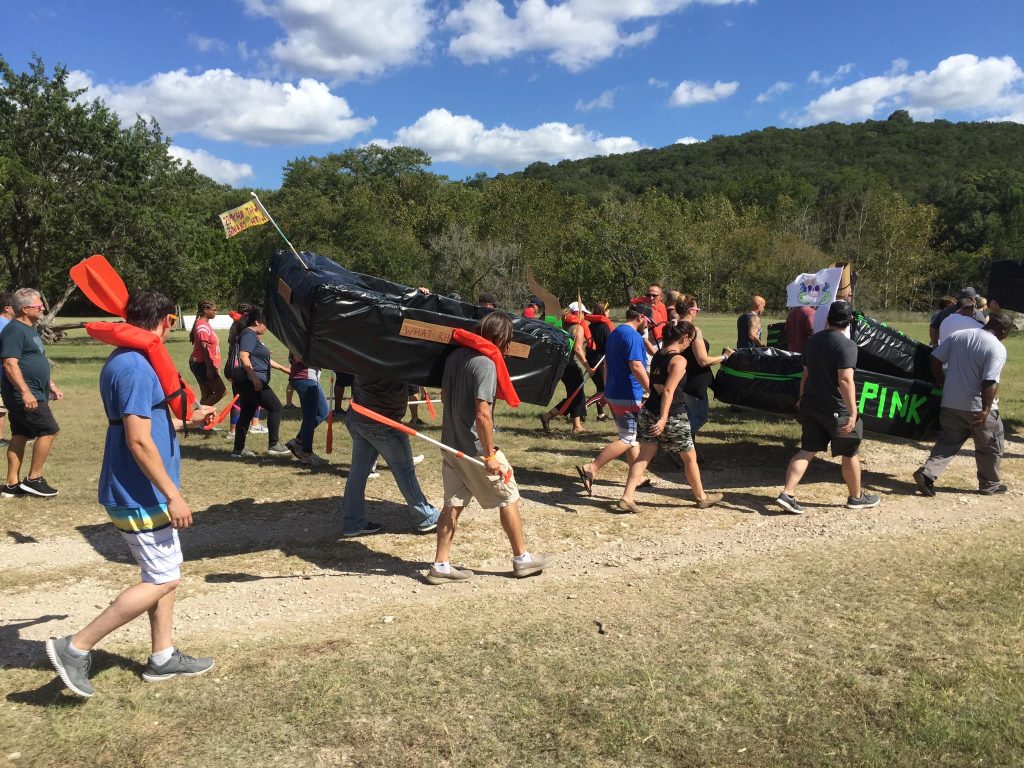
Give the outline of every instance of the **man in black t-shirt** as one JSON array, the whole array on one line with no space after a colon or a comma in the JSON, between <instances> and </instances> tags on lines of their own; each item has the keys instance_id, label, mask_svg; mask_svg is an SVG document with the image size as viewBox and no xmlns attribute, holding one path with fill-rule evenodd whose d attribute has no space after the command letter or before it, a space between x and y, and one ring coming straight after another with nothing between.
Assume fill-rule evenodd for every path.
<instances>
[{"instance_id":1,"label":"man in black t-shirt","mask_svg":"<svg viewBox=\"0 0 1024 768\"><path fill-rule=\"evenodd\" d=\"M785 487L776 500L777 504L788 512L801 515L805 510L795 499L796 488L813 458L831 444L833 456L842 456L842 472L849 491L846 507L854 509L870 508L879 505L879 495L864 493L861 487L861 471L858 453L863 431L856 405L854 375L857 359L858 346L844 336L843 330L849 326L854 312L847 301L836 301L829 308L826 329L814 335L805 348L803 373L800 385L800 398L798 402L802 427L801 448L788 464Z\"/></svg>"}]
</instances>

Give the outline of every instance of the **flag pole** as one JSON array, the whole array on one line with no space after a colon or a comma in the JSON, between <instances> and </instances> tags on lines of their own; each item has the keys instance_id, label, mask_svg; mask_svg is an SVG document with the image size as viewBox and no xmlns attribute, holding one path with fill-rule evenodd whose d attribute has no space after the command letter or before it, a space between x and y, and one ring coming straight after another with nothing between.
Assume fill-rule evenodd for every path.
<instances>
[{"instance_id":1,"label":"flag pole","mask_svg":"<svg viewBox=\"0 0 1024 768\"><path fill-rule=\"evenodd\" d=\"M309 266L305 262L294 246L289 240L262 203L254 190L251 194L264 214L273 225L279 234L292 251L304 269L309 270Z\"/></svg>"}]
</instances>

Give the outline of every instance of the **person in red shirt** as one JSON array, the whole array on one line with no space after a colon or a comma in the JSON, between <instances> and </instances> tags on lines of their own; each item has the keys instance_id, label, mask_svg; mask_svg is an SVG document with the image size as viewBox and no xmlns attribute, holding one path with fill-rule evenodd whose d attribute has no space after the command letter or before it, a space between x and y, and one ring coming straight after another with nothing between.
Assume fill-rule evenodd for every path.
<instances>
[{"instance_id":1,"label":"person in red shirt","mask_svg":"<svg viewBox=\"0 0 1024 768\"><path fill-rule=\"evenodd\" d=\"M785 324L784 332L788 351L799 354L803 354L806 344L814 333L813 326L815 311L813 307L803 305L790 309Z\"/></svg>"},{"instance_id":2,"label":"person in red shirt","mask_svg":"<svg viewBox=\"0 0 1024 768\"><path fill-rule=\"evenodd\" d=\"M650 329L650 333L655 344L660 343L663 331L668 320L668 310L664 302L662 288L658 283L653 283L648 287L645 297L652 307L653 313L653 322Z\"/></svg>"},{"instance_id":3,"label":"person in red shirt","mask_svg":"<svg viewBox=\"0 0 1024 768\"><path fill-rule=\"evenodd\" d=\"M199 303L195 320L189 334L189 339L193 346L193 350L189 360L189 366L200 387L200 404L212 406L218 403L226 393L226 386L220 375L221 356L218 336L209 322L217 315L217 305L209 300L204 300Z\"/></svg>"},{"instance_id":4,"label":"person in red shirt","mask_svg":"<svg viewBox=\"0 0 1024 768\"><path fill-rule=\"evenodd\" d=\"M534 319L538 318L543 319L544 311L544 304L537 296L531 296L529 299L527 304L522 313L522 317Z\"/></svg>"}]
</instances>

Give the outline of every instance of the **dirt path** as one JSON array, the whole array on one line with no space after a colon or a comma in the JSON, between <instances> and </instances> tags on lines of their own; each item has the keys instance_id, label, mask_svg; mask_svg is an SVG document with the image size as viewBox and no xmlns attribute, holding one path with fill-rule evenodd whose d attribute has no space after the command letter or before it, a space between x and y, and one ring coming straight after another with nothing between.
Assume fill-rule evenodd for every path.
<instances>
[{"instance_id":1,"label":"dirt path","mask_svg":"<svg viewBox=\"0 0 1024 768\"><path fill-rule=\"evenodd\" d=\"M431 587L421 577L432 550L432 539L396 534L339 542L335 534L337 519L312 524L297 501L295 512L256 517L243 529L231 520L202 521L185 538L187 580L179 593L175 624L190 634L265 636L286 624L292 629L341 615L380 608L382 616L399 614L403 607L459 598L463 595L513 595L561 584L568 594L599 585L611 573L642 578L652 572L671 572L730 557L766 558L782 551L838 541L925 535L932 531L970 530L1007 520L1024 523L1024 494L1016 490L997 498L952 492L930 499L904 494L887 494L878 509L855 512L834 505L842 490L831 483L810 484L805 498L833 500L833 505L811 508L805 516L778 515L749 499L770 500L777 487L731 488L732 506L700 513L687 506L683 517L652 505L685 495L685 486L662 478L647 515L614 517L575 489L552 495L552 507L533 501L524 504L530 519L541 529L545 550L557 554L556 564L540 578L521 581L508 578L509 562L498 534L463 550L489 553L465 560L479 575L468 584ZM4 609L0 624L0 666L38 663L41 640L73 630L86 622L137 574L113 532L105 537L56 536L37 541L0 541L0 576L9 587L0 591ZM919 456L879 453L868 460L872 470L908 474ZM118 633L118 642L144 642L148 635L147 623L138 621ZM491 518L481 518L477 528L497 528ZM613 489L598 486L606 497Z\"/></svg>"}]
</instances>

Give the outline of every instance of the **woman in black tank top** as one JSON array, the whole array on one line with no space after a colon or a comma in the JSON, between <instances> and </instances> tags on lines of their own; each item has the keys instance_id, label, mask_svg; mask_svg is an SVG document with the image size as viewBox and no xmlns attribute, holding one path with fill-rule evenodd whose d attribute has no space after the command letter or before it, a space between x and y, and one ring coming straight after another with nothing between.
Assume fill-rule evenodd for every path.
<instances>
[{"instance_id":1,"label":"woman in black tank top","mask_svg":"<svg viewBox=\"0 0 1024 768\"><path fill-rule=\"evenodd\" d=\"M684 352L688 365L686 382L683 387L691 431L691 436L695 440L700 429L709 419L708 387L713 381L712 366L720 363L733 353L731 349L724 349L722 355L710 355L710 346L696 323L700 310L696 296L686 295L679 300L676 306L680 319L694 324L695 334L693 342Z\"/></svg>"},{"instance_id":2,"label":"woman in black tank top","mask_svg":"<svg viewBox=\"0 0 1024 768\"><path fill-rule=\"evenodd\" d=\"M702 484L683 394L687 365L683 352L691 345L697 333L691 322L681 321L676 326L666 326L662 337L663 347L655 355L651 363L650 382L651 393L637 417L637 434L640 444L638 458L632 463L622 498L616 504L616 509L623 512L639 512L634 500L634 493L659 446L670 452L678 454L683 464L685 474L699 509L707 508L722 500L722 494L705 492Z\"/></svg>"}]
</instances>

